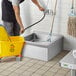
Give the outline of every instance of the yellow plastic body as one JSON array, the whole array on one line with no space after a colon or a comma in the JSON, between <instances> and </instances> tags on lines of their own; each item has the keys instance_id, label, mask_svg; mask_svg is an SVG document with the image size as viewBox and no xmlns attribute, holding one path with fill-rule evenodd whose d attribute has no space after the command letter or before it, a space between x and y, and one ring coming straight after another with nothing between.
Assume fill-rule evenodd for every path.
<instances>
[{"instance_id":1,"label":"yellow plastic body","mask_svg":"<svg viewBox=\"0 0 76 76\"><path fill-rule=\"evenodd\" d=\"M9 41L9 39L10 41L9 36L6 30L3 26L0 26L0 41Z\"/></svg>"},{"instance_id":2,"label":"yellow plastic body","mask_svg":"<svg viewBox=\"0 0 76 76\"><path fill-rule=\"evenodd\" d=\"M24 43L24 38L19 36L12 36L10 37L11 41L0 41L0 57L14 56L21 55L22 50Z\"/></svg>"}]
</instances>

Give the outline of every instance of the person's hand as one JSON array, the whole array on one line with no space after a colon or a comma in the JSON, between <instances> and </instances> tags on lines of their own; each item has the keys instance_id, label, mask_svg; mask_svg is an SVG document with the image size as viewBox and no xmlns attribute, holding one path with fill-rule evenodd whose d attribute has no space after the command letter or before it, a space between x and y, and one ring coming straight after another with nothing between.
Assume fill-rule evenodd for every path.
<instances>
[{"instance_id":1,"label":"person's hand","mask_svg":"<svg viewBox=\"0 0 76 76\"><path fill-rule=\"evenodd\" d=\"M41 11L43 11L46 10L42 7L39 7L40 12Z\"/></svg>"},{"instance_id":2,"label":"person's hand","mask_svg":"<svg viewBox=\"0 0 76 76\"><path fill-rule=\"evenodd\" d=\"M20 34L21 34L25 31L24 27L21 27L20 30Z\"/></svg>"}]
</instances>

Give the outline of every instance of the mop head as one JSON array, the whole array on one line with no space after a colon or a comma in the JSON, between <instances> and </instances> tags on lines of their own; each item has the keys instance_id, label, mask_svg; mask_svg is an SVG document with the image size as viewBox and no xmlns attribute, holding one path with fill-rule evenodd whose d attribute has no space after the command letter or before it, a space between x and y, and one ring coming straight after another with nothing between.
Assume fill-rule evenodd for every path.
<instances>
[{"instance_id":1,"label":"mop head","mask_svg":"<svg viewBox=\"0 0 76 76\"><path fill-rule=\"evenodd\" d=\"M74 37L76 37L76 16L70 16L68 20L68 34Z\"/></svg>"},{"instance_id":2,"label":"mop head","mask_svg":"<svg viewBox=\"0 0 76 76\"><path fill-rule=\"evenodd\" d=\"M46 41L51 42L51 38L52 34L49 33L47 37Z\"/></svg>"}]
</instances>

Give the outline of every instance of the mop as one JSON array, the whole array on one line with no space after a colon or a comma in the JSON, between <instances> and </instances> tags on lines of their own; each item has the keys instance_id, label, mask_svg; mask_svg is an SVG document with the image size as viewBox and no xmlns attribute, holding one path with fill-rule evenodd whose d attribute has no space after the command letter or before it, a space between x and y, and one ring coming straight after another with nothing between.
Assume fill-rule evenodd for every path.
<instances>
[{"instance_id":1,"label":"mop","mask_svg":"<svg viewBox=\"0 0 76 76\"><path fill-rule=\"evenodd\" d=\"M68 24L68 34L74 37L76 37L76 15L74 9L74 0L72 0L72 4L71 11L69 15Z\"/></svg>"},{"instance_id":2,"label":"mop","mask_svg":"<svg viewBox=\"0 0 76 76\"><path fill-rule=\"evenodd\" d=\"M54 24L56 13L57 1L58 0L56 0L55 5L54 11L53 14L52 23L51 30L47 38L47 41L51 42L51 38L53 30Z\"/></svg>"}]
</instances>

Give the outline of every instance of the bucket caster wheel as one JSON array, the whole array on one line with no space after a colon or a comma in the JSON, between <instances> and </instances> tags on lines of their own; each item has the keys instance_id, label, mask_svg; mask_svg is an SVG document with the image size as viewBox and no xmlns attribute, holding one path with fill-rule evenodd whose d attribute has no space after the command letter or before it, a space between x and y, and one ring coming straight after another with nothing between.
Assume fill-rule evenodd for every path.
<instances>
[{"instance_id":1,"label":"bucket caster wheel","mask_svg":"<svg viewBox=\"0 0 76 76\"><path fill-rule=\"evenodd\" d=\"M23 56L20 55L16 56L16 61L22 61L22 57Z\"/></svg>"}]
</instances>

